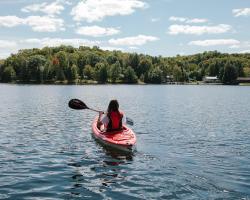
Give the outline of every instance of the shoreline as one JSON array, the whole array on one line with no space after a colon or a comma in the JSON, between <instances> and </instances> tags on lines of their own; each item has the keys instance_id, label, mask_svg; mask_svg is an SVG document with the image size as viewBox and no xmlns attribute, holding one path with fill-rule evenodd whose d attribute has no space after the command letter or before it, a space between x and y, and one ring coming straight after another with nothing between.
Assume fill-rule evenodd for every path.
<instances>
[{"instance_id":1,"label":"shoreline","mask_svg":"<svg viewBox=\"0 0 250 200\"><path fill-rule=\"evenodd\" d=\"M60 85L65 86L69 85L70 86L75 85L75 86L94 85L138 85L142 86L151 85L188 85L197 85L203 86L207 85L212 86L219 86L217 85L226 86L250 86L250 83L242 83L231 85L220 83L211 83L195 82L187 83L189 82L184 82L164 83L159 84L147 83L140 82L138 83L93 83L95 82L89 83L67 83L63 82L53 83L39 83L33 82L29 83L25 82L16 82L8 83L0 82L1 85L5 84L8 85L52 85L50 86L56 85L56 86Z\"/></svg>"}]
</instances>

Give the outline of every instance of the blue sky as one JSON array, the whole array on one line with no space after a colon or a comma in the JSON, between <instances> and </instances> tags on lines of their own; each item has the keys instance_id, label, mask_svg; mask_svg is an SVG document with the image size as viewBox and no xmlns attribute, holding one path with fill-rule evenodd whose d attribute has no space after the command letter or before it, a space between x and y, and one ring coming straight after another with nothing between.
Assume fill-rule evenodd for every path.
<instances>
[{"instance_id":1,"label":"blue sky","mask_svg":"<svg viewBox=\"0 0 250 200\"><path fill-rule=\"evenodd\" d=\"M250 0L81 0L57 0L53 1L33 0L0 0L0 58L5 58L11 53L16 53L18 49L29 48L40 48L46 46L56 46L62 44L71 45L77 47L80 45L92 46L96 45L104 49L111 50L115 49L127 52L132 52L143 53L156 56L160 55L163 56L188 55L211 50L217 50L221 52L234 53L239 53L250 52Z\"/></svg>"}]
</instances>

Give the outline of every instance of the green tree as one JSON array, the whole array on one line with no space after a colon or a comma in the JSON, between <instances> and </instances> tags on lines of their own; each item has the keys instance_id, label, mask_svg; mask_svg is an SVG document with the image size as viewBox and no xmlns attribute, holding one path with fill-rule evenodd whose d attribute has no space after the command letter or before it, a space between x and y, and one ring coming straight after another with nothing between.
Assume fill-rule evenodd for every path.
<instances>
[{"instance_id":1,"label":"green tree","mask_svg":"<svg viewBox=\"0 0 250 200\"><path fill-rule=\"evenodd\" d=\"M118 80L120 76L121 72L121 66L119 61L117 61L112 65L111 66L109 72L109 76L111 80L113 83L117 81L115 80Z\"/></svg>"},{"instance_id":2,"label":"green tree","mask_svg":"<svg viewBox=\"0 0 250 200\"><path fill-rule=\"evenodd\" d=\"M58 51L60 52L56 53L55 57L58 59L58 63L59 67L63 69L64 70L67 68L68 64L67 56L66 52L62 51Z\"/></svg>"},{"instance_id":3,"label":"green tree","mask_svg":"<svg viewBox=\"0 0 250 200\"><path fill-rule=\"evenodd\" d=\"M202 80L202 77L200 71L199 70L197 71L191 71L189 74L189 78L191 78L195 80L200 81Z\"/></svg>"},{"instance_id":4,"label":"green tree","mask_svg":"<svg viewBox=\"0 0 250 200\"><path fill-rule=\"evenodd\" d=\"M106 61L107 59L108 64L111 65L118 61L118 58L112 53L108 55Z\"/></svg>"},{"instance_id":5,"label":"green tree","mask_svg":"<svg viewBox=\"0 0 250 200\"><path fill-rule=\"evenodd\" d=\"M83 70L84 68L87 64L87 57L85 53L83 52L79 52L78 55L77 65L79 69L80 74L79 74L83 79L84 74L83 76Z\"/></svg>"},{"instance_id":6,"label":"green tree","mask_svg":"<svg viewBox=\"0 0 250 200\"><path fill-rule=\"evenodd\" d=\"M56 79L60 81L62 81L66 80L67 77L68 79L68 72L71 71L66 69L69 69L68 65L68 61L66 51L65 53L66 46L62 46L64 45L60 46L61 48L61 50L55 54L56 57L58 61L58 64L54 67L56 67Z\"/></svg>"},{"instance_id":7,"label":"green tree","mask_svg":"<svg viewBox=\"0 0 250 200\"><path fill-rule=\"evenodd\" d=\"M231 62L227 62L224 68L224 72L222 78L222 82L225 84L235 84L236 82L236 80L238 76L236 68L229 63Z\"/></svg>"},{"instance_id":8,"label":"green tree","mask_svg":"<svg viewBox=\"0 0 250 200\"><path fill-rule=\"evenodd\" d=\"M138 65L136 72L138 77L140 77L140 75L145 73L146 71L147 73L152 66L152 62L151 59L145 57L141 59Z\"/></svg>"},{"instance_id":9,"label":"green tree","mask_svg":"<svg viewBox=\"0 0 250 200\"><path fill-rule=\"evenodd\" d=\"M4 68L2 76L2 81L8 83L6 82L11 82L15 80L16 76L15 70L14 70L12 66L8 66Z\"/></svg>"},{"instance_id":10,"label":"green tree","mask_svg":"<svg viewBox=\"0 0 250 200\"><path fill-rule=\"evenodd\" d=\"M135 71L136 72L137 72L138 64L139 66L140 59L137 53L132 53L131 55L130 53L127 61L127 65L132 67Z\"/></svg>"},{"instance_id":11,"label":"green tree","mask_svg":"<svg viewBox=\"0 0 250 200\"><path fill-rule=\"evenodd\" d=\"M70 70L68 74L68 80L71 82L76 82L76 81L78 78L78 69L76 65L74 63L70 68Z\"/></svg>"},{"instance_id":12,"label":"green tree","mask_svg":"<svg viewBox=\"0 0 250 200\"><path fill-rule=\"evenodd\" d=\"M46 62L46 58L44 56L40 55L32 55L34 56L30 56L27 61L28 69L30 75L30 79L34 81L42 82L43 80L43 74L44 66Z\"/></svg>"},{"instance_id":13,"label":"green tree","mask_svg":"<svg viewBox=\"0 0 250 200\"><path fill-rule=\"evenodd\" d=\"M108 74L106 65L103 63L97 63L96 66L97 71L96 72L97 81L101 83L105 83L107 82Z\"/></svg>"},{"instance_id":14,"label":"green tree","mask_svg":"<svg viewBox=\"0 0 250 200\"><path fill-rule=\"evenodd\" d=\"M50 81L54 79L56 75L55 72L55 71L52 66L51 62L49 60L45 63L43 73L43 77L44 81Z\"/></svg>"},{"instance_id":15,"label":"green tree","mask_svg":"<svg viewBox=\"0 0 250 200\"><path fill-rule=\"evenodd\" d=\"M245 67L243 72L244 76L249 77L250 77L250 67Z\"/></svg>"},{"instance_id":16,"label":"green tree","mask_svg":"<svg viewBox=\"0 0 250 200\"><path fill-rule=\"evenodd\" d=\"M66 68L66 56L65 58L63 53L62 52L60 56L60 54L58 55L59 57L60 58L56 57L54 57L52 61L52 64L54 65L52 65L55 70L56 78L56 80L63 81L65 80L64 67Z\"/></svg>"},{"instance_id":17,"label":"green tree","mask_svg":"<svg viewBox=\"0 0 250 200\"><path fill-rule=\"evenodd\" d=\"M151 68L151 69L148 73L148 81L151 83L155 83L160 84L162 81L162 69L161 71L158 67L156 68Z\"/></svg>"},{"instance_id":18,"label":"green tree","mask_svg":"<svg viewBox=\"0 0 250 200\"><path fill-rule=\"evenodd\" d=\"M176 65L175 67L174 65L173 72L174 80L178 82L182 80L182 73L181 68Z\"/></svg>"},{"instance_id":19,"label":"green tree","mask_svg":"<svg viewBox=\"0 0 250 200\"><path fill-rule=\"evenodd\" d=\"M128 66L125 71L124 74L124 81L127 83L137 83L137 80L138 78L134 70L131 66Z\"/></svg>"},{"instance_id":20,"label":"green tree","mask_svg":"<svg viewBox=\"0 0 250 200\"><path fill-rule=\"evenodd\" d=\"M83 68L83 72L82 75L83 73L83 78L92 79L93 79L94 75L94 69L89 65L85 65L84 70Z\"/></svg>"},{"instance_id":21,"label":"green tree","mask_svg":"<svg viewBox=\"0 0 250 200\"><path fill-rule=\"evenodd\" d=\"M100 62L101 59L100 56L97 55L96 52L87 52L86 55L86 63L92 66L93 68L96 64L96 63Z\"/></svg>"}]
</instances>

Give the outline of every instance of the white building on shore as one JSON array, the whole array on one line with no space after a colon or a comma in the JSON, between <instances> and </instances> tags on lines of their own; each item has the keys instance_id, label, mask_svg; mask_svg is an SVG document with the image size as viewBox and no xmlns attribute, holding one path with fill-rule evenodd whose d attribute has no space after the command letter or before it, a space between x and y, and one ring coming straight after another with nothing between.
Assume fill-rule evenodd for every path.
<instances>
[{"instance_id":1,"label":"white building on shore","mask_svg":"<svg viewBox=\"0 0 250 200\"><path fill-rule=\"evenodd\" d=\"M219 83L220 82L217 76L206 76L203 78L203 82L208 83Z\"/></svg>"}]
</instances>

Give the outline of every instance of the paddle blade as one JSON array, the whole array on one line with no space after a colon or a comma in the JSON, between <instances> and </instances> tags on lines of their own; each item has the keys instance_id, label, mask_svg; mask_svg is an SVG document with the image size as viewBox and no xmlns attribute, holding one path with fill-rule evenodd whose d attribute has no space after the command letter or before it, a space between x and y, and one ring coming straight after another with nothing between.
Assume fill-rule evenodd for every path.
<instances>
[{"instance_id":1,"label":"paddle blade","mask_svg":"<svg viewBox=\"0 0 250 200\"><path fill-rule=\"evenodd\" d=\"M69 107L73 109L80 110L84 109L88 109L87 105L85 103L78 99L71 99L68 104Z\"/></svg>"},{"instance_id":2,"label":"paddle blade","mask_svg":"<svg viewBox=\"0 0 250 200\"><path fill-rule=\"evenodd\" d=\"M132 126L134 125L134 123L132 119L127 117L126 118L127 125L128 124Z\"/></svg>"}]
</instances>

